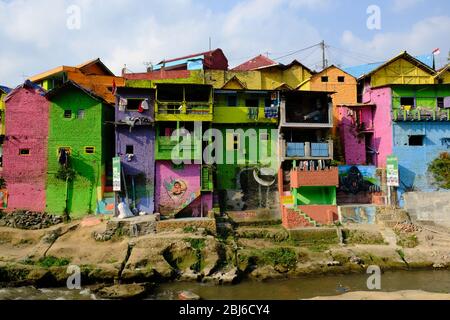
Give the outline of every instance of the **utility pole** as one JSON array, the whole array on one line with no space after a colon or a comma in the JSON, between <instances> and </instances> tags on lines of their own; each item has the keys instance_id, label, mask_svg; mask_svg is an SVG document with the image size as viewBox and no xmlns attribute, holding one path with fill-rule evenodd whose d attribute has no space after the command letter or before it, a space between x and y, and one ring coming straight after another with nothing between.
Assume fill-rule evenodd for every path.
<instances>
[{"instance_id":1,"label":"utility pole","mask_svg":"<svg viewBox=\"0 0 450 320\"><path fill-rule=\"evenodd\" d=\"M327 68L326 52L325 51L326 47L325 42L323 39L322 42L320 44L322 51L322 65L323 69Z\"/></svg>"}]
</instances>

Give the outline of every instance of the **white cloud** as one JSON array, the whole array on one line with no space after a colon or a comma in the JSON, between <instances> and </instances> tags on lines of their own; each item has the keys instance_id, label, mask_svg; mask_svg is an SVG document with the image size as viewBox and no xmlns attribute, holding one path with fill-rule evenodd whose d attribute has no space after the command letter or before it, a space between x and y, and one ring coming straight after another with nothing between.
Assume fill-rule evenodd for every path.
<instances>
[{"instance_id":1,"label":"white cloud","mask_svg":"<svg viewBox=\"0 0 450 320\"><path fill-rule=\"evenodd\" d=\"M393 11L398 12L410 9L418 5L419 4L424 2L424 0L394 0L392 7Z\"/></svg>"},{"instance_id":2,"label":"white cloud","mask_svg":"<svg viewBox=\"0 0 450 320\"><path fill-rule=\"evenodd\" d=\"M450 17L446 16L437 16L425 19L414 24L411 29L404 32L388 32L375 34L372 39L368 40L361 39L350 31L345 31L342 36L341 41L341 46L355 52L365 52L368 56L381 57L388 59L405 50L412 54L418 55L425 54L429 54L436 48L440 46L441 51L445 54L449 51L450 47L447 41L443 42L443 39L447 39L450 28ZM346 57L343 62L346 64L355 64L354 58ZM447 56L441 56L438 61L444 61ZM441 46L445 43L444 47Z\"/></svg>"}]
</instances>

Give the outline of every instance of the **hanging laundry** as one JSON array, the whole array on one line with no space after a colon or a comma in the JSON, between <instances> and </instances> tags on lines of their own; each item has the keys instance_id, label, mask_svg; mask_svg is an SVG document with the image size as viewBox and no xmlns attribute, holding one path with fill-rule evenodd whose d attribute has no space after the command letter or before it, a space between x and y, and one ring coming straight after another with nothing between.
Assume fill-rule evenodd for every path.
<instances>
[{"instance_id":1,"label":"hanging laundry","mask_svg":"<svg viewBox=\"0 0 450 320\"><path fill-rule=\"evenodd\" d=\"M145 112L144 111L143 106L142 108L142 103L140 103L138 108L138 112L141 113Z\"/></svg>"},{"instance_id":2,"label":"hanging laundry","mask_svg":"<svg viewBox=\"0 0 450 320\"><path fill-rule=\"evenodd\" d=\"M149 103L148 99L145 99L141 104L142 109L145 110L149 110Z\"/></svg>"},{"instance_id":3,"label":"hanging laundry","mask_svg":"<svg viewBox=\"0 0 450 320\"><path fill-rule=\"evenodd\" d=\"M128 106L128 100L124 98L120 97L119 98L119 111L124 112L126 109L127 104Z\"/></svg>"}]
</instances>

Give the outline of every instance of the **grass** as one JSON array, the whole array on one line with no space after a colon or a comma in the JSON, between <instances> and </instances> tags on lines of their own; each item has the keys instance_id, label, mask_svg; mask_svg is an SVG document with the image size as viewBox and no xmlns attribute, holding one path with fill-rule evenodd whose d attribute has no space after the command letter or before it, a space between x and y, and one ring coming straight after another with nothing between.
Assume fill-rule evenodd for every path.
<instances>
[{"instance_id":1,"label":"grass","mask_svg":"<svg viewBox=\"0 0 450 320\"><path fill-rule=\"evenodd\" d=\"M47 268L54 267L59 267L66 266L70 264L70 260L65 258L59 258L51 256L47 256L49 257L44 257L38 260L36 264L37 265L41 267Z\"/></svg>"},{"instance_id":2,"label":"grass","mask_svg":"<svg viewBox=\"0 0 450 320\"><path fill-rule=\"evenodd\" d=\"M414 248L418 246L419 245L419 241L416 235L414 234L397 233L397 245L402 247L405 248Z\"/></svg>"},{"instance_id":3,"label":"grass","mask_svg":"<svg viewBox=\"0 0 450 320\"><path fill-rule=\"evenodd\" d=\"M255 258L257 264L277 266L277 265L288 268L293 268L296 266L298 259L297 254L295 250L291 248L273 248L267 249L262 250L254 251L250 254Z\"/></svg>"}]
</instances>

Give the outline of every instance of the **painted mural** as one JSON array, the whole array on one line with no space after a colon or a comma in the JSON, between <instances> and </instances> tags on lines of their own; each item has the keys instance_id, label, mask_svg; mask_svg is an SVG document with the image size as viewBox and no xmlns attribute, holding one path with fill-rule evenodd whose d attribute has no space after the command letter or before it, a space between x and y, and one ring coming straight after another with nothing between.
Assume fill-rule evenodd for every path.
<instances>
[{"instance_id":1,"label":"painted mural","mask_svg":"<svg viewBox=\"0 0 450 320\"><path fill-rule=\"evenodd\" d=\"M340 221L343 223L370 224L375 224L376 212L376 207L372 206L366 206L363 205L359 206L344 206L339 208L339 213Z\"/></svg>"},{"instance_id":2,"label":"painted mural","mask_svg":"<svg viewBox=\"0 0 450 320\"><path fill-rule=\"evenodd\" d=\"M374 202L373 195L379 195L381 192L381 179L375 166L339 166L339 186L337 196L338 204L346 204L350 203L355 204L369 204Z\"/></svg>"}]
</instances>

